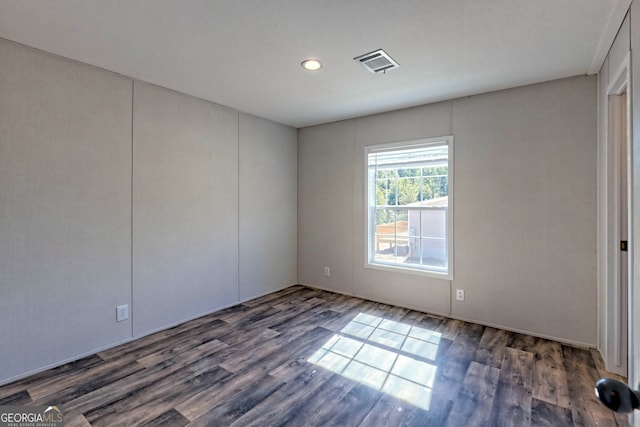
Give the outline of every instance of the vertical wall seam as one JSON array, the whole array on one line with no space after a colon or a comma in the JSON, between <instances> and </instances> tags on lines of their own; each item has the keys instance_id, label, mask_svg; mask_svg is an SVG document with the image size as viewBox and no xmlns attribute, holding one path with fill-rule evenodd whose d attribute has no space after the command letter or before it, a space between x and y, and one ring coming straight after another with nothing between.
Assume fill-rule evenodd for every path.
<instances>
[{"instance_id":1,"label":"vertical wall seam","mask_svg":"<svg viewBox=\"0 0 640 427\"><path fill-rule=\"evenodd\" d=\"M296 128L296 197L296 284L300 284L300 215L300 145L300 128Z\"/></svg>"},{"instance_id":2,"label":"vertical wall seam","mask_svg":"<svg viewBox=\"0 0 640 427\"><path fill-rule=\"evenodd\" d=\"M134 307L134 230L134 155L134 101L135 81L132 80L131 93L131 206L130 229L131 234L130 239L131 248L130 255L131 258L130 263L130 315L129 317L131 330L131 338L134 338L134 329L133 325L135 312Z\"/></svg>"},{"instance_id":3,"label":"vertical wall seam","mask_svg":"<svg viewBox=\"0 0 640 427\"><path fill-rule=\"evenodd\" d=\"M455 189L454 191L452 206L454 207L453 216L453 221L451 241L450 245L453 245L453 250L451 253L453 258L450 263L455 270L455 243L454 239L455 233ZM452 298L453 290L453 280L449 280L449 315L453 315L453 302L452 304L453 296ZM450 122L449 135L454 135L453 128L453 105L454 101L452 100L448 103L450 103ZM453 165L453 185L455 185L455 163ZM455 150L452 154L455 162ZM451 273L456 274L453 270ZM455 142L454 144L454 151L455 149Z\"/></svg>"},{"instance_id":4,"label":"vertical wall seam","mask_svg":"<svg viewBox=\"0 0 640 427\"><path fill-rule=\"evenodd\" d=\"M238 213L237 216L238 220L237 227L237 291L237 301L240 302L240 285L241 281L240 270L240 248L241 244L240 225L241 216L240 195L240 183L241 177L240 170L241 166L240 157L240 113L241 112L237 111L237 165L238 163L237 172L237 209Z\"/></svg>"},{"instance_id":5,"label":"vertical wall seam","mask_svg":"<svg viewBox=\"0 0 640 427\"><path fill-rule=\"evenodd\" d=\"M602 226L603 222L602 213L602 176L603 172L601 163L602 159L601 146L602 148L602 139L601 118L603 114L601 103L602 103L602 82L600 71L597 76L596 87L596 198L595 202L596 208L596 302L596 348L602 356L602 338L601 325L603 324L601 292L603 288L603 282L601 278L603 268L601 242L602 244ZM608 71L607 58L606 56L601 70L606 66Z\"/></svg>"},{"instance_id":6,"label":"vertical wall seam","mask_svg":"<svg viewBox=\"0 0 640 427\"><path fill-rule=\"evenodd\" d=\"M362 156L362 151L358 147L358 130L361 120L357 119L351 123L351 125L348 130L350 132L351 152L351 158L354 164L359 164L358 156ZM356 175L362 173L362 170L358 171L352 170L350 179L352 184L351 193L354 200L354 204L352 204L351 225L351 230L355 230L355 225L357 222L357 213L360 208L358 205L359 202L362 207L364 202L362 198L358 201L356 196L357 192ZM351 240L351 249L350 253L351 263L351 273L349 294L355 297L355 288L356 272L357 266L362 266L362 256L359 262L355 262L357 240L357 239L352 231ZM363 215L367 217L367 211L362 211ZM365 245L364 249L365 253L368 249ZM363 180L363 189L365 184Z\"/></svg>"},{"instance_id":7,"label":"vertical wall seam","mask_svg":"<svg viewBox=\"0 0 640 427\"><path fill-rule=\"evenodd\" d=\"M450 103L450 129L449 134L452 135L453 135L453 100L451 100Z\"/></svg>"}]
</instances>

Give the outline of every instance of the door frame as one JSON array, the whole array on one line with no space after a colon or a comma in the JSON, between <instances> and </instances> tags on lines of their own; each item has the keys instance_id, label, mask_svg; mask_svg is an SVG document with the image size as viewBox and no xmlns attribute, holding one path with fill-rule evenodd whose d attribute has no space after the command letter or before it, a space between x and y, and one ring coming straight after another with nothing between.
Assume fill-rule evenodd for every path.
<instances>
[{"instance_id":1,"label":"door frame","mask_svg":"<svg viewBox=\"0 0 640 427\"><path fill-rule=\"evenodd\" d=\"M628 52L616 71L610 77L605 94L606 102L602 104L606 109L604 116L606 124L604 147L604 158L602 164L605 182L598 202L604 203L604 216L599 225L604 231L603 241L598 242L603 251L601 263L605 270L602 276L605 297L604 306L605 337L600 341L606 370L624 376L632 372L632 360L631 349L633 348L632 323L633 246L631 241L633 236L632 161L632 136L630 55ZM626 180L627 214L626 218L628 247L627 258L627 288L622 290L619 284L621 255L620 248L620 230L621 226L620 215L620 204L621 178ZM620 135L620 114L625 117L626 177L622 178L620 165L621 155L619 139ZM626 103L622 106L617 98L626 92Z\"/></svg>"}]
</instances>

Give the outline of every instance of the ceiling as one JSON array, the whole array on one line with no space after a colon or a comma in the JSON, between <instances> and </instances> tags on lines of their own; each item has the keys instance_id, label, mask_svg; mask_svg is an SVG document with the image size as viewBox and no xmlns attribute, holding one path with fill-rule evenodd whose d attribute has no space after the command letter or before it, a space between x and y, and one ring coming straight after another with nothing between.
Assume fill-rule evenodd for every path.
<instances>
[{"instance_id":1,"label":"ceiling","mask_svg":"<svg viewBox=\"0 0 640 427\"><path fill-rule=\"evenodd\" d=\"M0 2L0 37L186 93L285 124L301 127L575 75L597 73L632 0L236 0L4 0ZM373 74L352 59L381 47L399 63L401 67L384 74ZM309 57L320 58L325 66L318 72L303 71L299 63Z\"/></svg>"}]
</instances>

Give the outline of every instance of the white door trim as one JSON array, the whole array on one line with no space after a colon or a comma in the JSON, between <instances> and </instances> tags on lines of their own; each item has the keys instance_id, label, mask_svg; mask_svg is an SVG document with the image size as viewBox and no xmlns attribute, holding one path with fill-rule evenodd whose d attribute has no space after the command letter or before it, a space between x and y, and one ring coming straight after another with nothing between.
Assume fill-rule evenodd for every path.
<instances>
[{"instance_id":1,"label":"white door trim","mask_svg":"<svg viewBox=\"0 0 640 427\"><path fill-rule=\"evenodd\" d=\"M631 285L633 281L632 261L628 263L627 274L628 287L625 293L618 284L620 279L620 210L620 190L623 183L620 182L620 158L622 154L618 143L620 136L619 120L612 121L610 117L617 117L621 114L625 114L626 152L627 231L627 239L631 241L632 231L632 169L631 158L632 140L631 126L630 53L627 54L616 71L609 76L610 83L605 91L607 96L605 118L606 128L604 153L606 157L602 162L606 183L598 201L605 204L606 216L598 227L604 227L604 242L600 242L604 251L603 259L606 294L606 336L602 343L606 346L602 349L606 369L617 374L625 376L628 374L629 349L633 348L632 332L628 314L632 312ZM620 105L616 97L627 92L625 111L620 111ZM628 244L628 260L633 260L633 244Z\"/></svg>"}]
</instances>

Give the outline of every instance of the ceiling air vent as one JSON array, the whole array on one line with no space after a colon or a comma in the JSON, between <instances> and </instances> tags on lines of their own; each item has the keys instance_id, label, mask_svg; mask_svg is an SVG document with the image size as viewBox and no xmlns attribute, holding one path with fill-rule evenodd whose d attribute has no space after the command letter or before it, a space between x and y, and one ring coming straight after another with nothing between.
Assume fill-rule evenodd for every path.
<instances>
[{"instance_id":1,"label":"ceiling air vent","mask_svg":"<svg viewBox=\"0 0 640 427\"><path fill-rule=\"evenodd\" d=\"M361 63L365 68L374 73L386 73L386 71L391 69L398 68L399 64L385 52L381 49L356 57L354 60Z\"/></svg>"}]
</instances>

